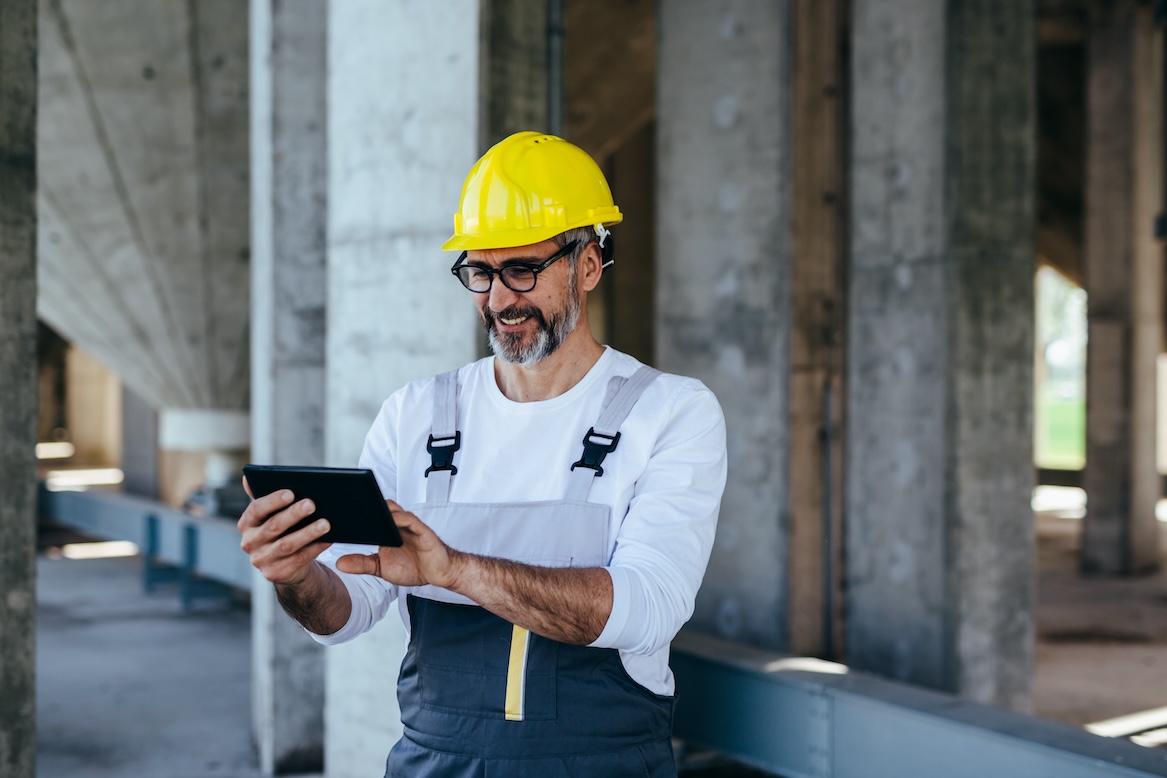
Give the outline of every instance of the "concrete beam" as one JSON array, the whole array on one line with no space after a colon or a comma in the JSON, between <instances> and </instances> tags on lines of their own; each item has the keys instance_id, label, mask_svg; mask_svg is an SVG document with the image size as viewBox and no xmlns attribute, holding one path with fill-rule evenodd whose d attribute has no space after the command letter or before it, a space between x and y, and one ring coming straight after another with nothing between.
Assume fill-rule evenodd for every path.
<instances>
[{"instance_id":1,"label":"concrete beam","mask_svg":"<svg viewBox=\"0 0 1167 778\"><path fill-rule=\"evenodd\" d=\"M251 459L258 463L320 465L325 461L324 438L325 381L327 173L327 2L252 0L251 5L252 316ZM266 774L321 770L324 758L324 652L279 606L272 586L256 572L252 592L252 683L253 723L262 768Z\"/></svg>"},{"instance_id":2,"label":"concrete beam","mask_svg":"<svg viewBox=\"0 0 1167 778\"><path fill-rule=\"evenodd\" d=\"M1000 3L984 0L939 4L923 0L866 0L852 5L851 262L849 301L846 512L847 520L848 663L856 668L1018 709L1028 705L1033 660L1032 393L1034 242L1034 10L1032 2Z\"/></svg>"},{"instance_id":3,"label":"concrete beam","mask_svg":"<svg viewBox=\"0 0 1167 778\"><path fill-rule=\"evenodd\" d=\"M1089 502L1083 528L1080 563L1084 572L1129 576L1157 569L1161 560L1155 505L1161 494L1156 458L1156 361L1162 348L1163 306L1163 248L1154 235L1155 218L1163 208L1162 43L1150 8L1133 0L1091 3L1088 46L1085 212L1085 285L1088 295L1087 414L1087 462L1083 478Z\"/></svg>"},{"instance_id":4,"label":"concrete beam","mask_svg":"<svg viewBox=\"0 0 1167 778\"><path fill-rule=\"evenodd\" d=\"M35 690L35 583L37 395L36 226L37 10L35 0L0 0L0 323L0 462L0 615L0 774L17 778L32 778L35 772L36 699Z\"/></svg>"},{"instance_id":5,"label":"concrete beam","mask_svg":"<svg viewBox=\"0 0 1167 778\"><path fill-rule=\"evenodd\" d=\"M190 408L164 408L158 413L159 443L163 449L179 451L242 450L249 448L250 440L250 416L246 411Z\"/></svg>"},{"instance_id":6,"label":"concrete beam","mask_svg":"<svg viewBox=\"0 0 1167 778\"><path fill-rule=\"evenodd\" d=\"M711 561L696 603L694 627L729 639L782 650L787 646L789 533L789 451L790 287L790 3L672 1L659 4L657 87L657 357L660 368L700 378L717 394L727 419L729 477Z\"/></svg>"}]
</instances>

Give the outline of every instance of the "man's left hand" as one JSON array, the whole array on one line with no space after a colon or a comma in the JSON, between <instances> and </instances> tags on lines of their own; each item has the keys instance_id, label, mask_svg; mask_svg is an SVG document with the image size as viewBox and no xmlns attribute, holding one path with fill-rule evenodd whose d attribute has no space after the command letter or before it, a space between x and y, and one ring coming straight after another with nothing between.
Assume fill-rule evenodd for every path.
<instances>
[{"instance_id":1,"label":"man's left hand","mask_svg":"<svg viewBox=\"0 0 1167 778\"><path fill-rule=\"evenodd\" d=\"M403 545L399 547L380 547L377 553L368 555L352 554L340 557L336 564L338 570L347 573L376 575L394 584L404 586L417 586L430 584L450 589L454 583L457 552L445 545L435 532L413 514L404 510L392 500L386 500L387 505L403 539Z\"/></svg>"}]
</instances>

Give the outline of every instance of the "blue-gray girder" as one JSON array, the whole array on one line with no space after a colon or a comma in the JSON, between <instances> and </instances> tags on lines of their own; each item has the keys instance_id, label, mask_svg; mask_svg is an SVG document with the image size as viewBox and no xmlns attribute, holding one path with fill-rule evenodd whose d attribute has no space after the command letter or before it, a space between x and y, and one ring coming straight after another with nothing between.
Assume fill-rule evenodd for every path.
<instances>
[{"instance_id":1,"label":"blue-gray girder","mask_svg":"<svg viewBox=\"0 0 1167 778\"><path fill-rule=\"evenodd\" d=\"M1167 751L1138 746L1124 739L1104 738L1074 727L855 672L833 663L783 656L685 630L673 642L672 662L678 695L674 734L687 743L712 749L785 778L1075 778L1167 776Z\"/></svg>"},{"instance_id":2,"label":"blue-gray girder","mask_svg":"<svg viewBox=\"0 0 1167 778\"><path fill-rule=\"evenodd\" d=\"M252 567L247 555L240 549L240 536L232 518L196 516L155 501L118 492L100 490L51 492L41 487L39 513L57 522L102 539L131 541L144 550L149 548L157 561L180 567L188 566L188 572L250 592L253 581Z\"/></svg>"}]
</instances>

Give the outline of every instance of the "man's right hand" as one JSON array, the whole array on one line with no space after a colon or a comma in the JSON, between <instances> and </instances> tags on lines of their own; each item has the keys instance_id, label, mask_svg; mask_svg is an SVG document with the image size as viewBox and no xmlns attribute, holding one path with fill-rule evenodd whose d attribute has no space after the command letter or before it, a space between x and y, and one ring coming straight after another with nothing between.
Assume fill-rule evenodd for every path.
<instances>
[{"instance_id":1,"label":"man's right hand","mask_svg":"<svg viewBox=\"0 0 1167 778\"><path fill-rule=\"evenodd\" d=\"M321 519L306 527L283 536L284 532L312 513L314 507L311 501L306 499L293 502L294 496L290 490L281 490L252 501L239 519L237 526L242 535L241 548L248 555L253 566L259 570L267 580L274 583L294 586L304 581L311 573L316 559L330 544L317 541L329 530L327 519ZM243 483L250 497L251 492L245 477Z\"/></svg>"},{"instance_id":2,"label":"man's right hand","mask_svg":"<svg viewBox=\"0 0 1167 778\"><path fill-rule=\"evenodd\" d=\"M251 562L275 588L278 599L286 612L311 632L320 635L334 634L346 624L351 613L351 600L346 589L333 571L316 562L317 557L332 544L318 541L330 528L327 520L321 519L308 526L281 537L284 532L312 513L314 507L310 500L293 501L295 496L288 490L281 490L252 501L237 523L242 536L241 547L249 556ZM242 483L249 496L253 497L245 477Z\"/></svg>"}]
</instances>

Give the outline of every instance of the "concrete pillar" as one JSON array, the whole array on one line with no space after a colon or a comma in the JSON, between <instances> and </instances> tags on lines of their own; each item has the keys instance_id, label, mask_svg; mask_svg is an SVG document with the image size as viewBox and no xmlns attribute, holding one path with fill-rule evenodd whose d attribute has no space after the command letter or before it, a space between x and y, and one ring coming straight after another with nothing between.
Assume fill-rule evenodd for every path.
<instances>
[{"instance_id":1,"label":"concrete pillar","mask_svg":"<svg viewBox=\"0 0 1167 778\"><path fill-rule=\"evenodd\" d=\"M123 490L129 493L156 499L160 493L159 452L159 423L158 412L128 387L122 386L121 414L122 468L124 475Z\"/></svg>"},{"instance_id":2,"label":"concrete pillar","mask_svg":"<svg viewBox=\"0 0 1167 778\"><path fill-rule=\"evenodd\" d=\"M1032 673L1034 548L1032 518L1032 366L1034 250L1034 8L1032 2L863 0L852 4L851 223L846 481L848 660L856 668L1020 709L1027 706Z\"/></svg>"},{"instance_id":3,"label":"concrete pillar","mask_svg":"<svg viewBox=\"0 0 1167 778\"><path fill-rule=\"evenodd\" d=\"M1088 504L1081 545L1081 569L1087 573L1129 575L1152 571L1160 565L1160 547L1154 507L1162 491L1156 464L1156 360L1162 348L1162 246L1154 237L1154 222L1163 205L1162 83L1163 73L1161 32L1155 28L1151 8L1132 0L1091 3L1087 36L1087 94L1084 280L1088 298L1087 412L1087 461L1084 475Z\"/></svg>"},{"instance_id":4,"label":"concrete pillar","mask_svg":"<svg viewBox=\"0 0 1167 778\"><path fill-rule=\"evenodd\" d=\"M324 463L327 177L327 4L311 1L251 0L252 185L252 461L263 463L318 465ZM256 572L252 596L253 720L261 765L265 774L321 770L324 756L324 651L278 606L273 587Z\"/></svg>"},{"instance_id":5,"label":"concrete pillar","mask_svg":"<svg viewBox=\"0 0 1167 778\"><path fill-rule=\"evenodd\" d=\"M35 577L37 405L36 228L37 7L35 0L0 0L0 323L0 464L0 615L0 775L31 778L35 771Z\"/></svg>"},{"instance_id":6,"label":"concrete pillar","mask_svg":"<svg viewBox=\"0 0 1167 778\"><path fill-rule=\"evenodd\" d=\"M548 25L548 0L491 0L483 8L489 11L483 21L487 55L481 88L485 117L481 147L483 151L514 132L524 130L551 131L548 113L549 90Z\"/></svg>"},{"instance_id":7,"label":"concrete pillar","mask_svg":"<svg viewBox=\"0 0 1167 778\"><path fill-rule=\"evenodd\" d=\"M408 381L461 365L476 357L480 331L471 299L447 270L454 258L439 249L451 231L463 178L482 150L482 12L478 0L422 4L405 0L352 0L330 5L328 21L328 250L326 454L327 464L353 466L357 461L365 434L385 397ZM396 696L397 670L404 652L405 634L395 610L365 637L326 651L326 772L330 777L381 774L386 754L401 732Z\"/></svg>"},{"instance_id":8,"label":"concrete pillar","mask_svg":"<svg viewBox=\"0 0 1167 778\"><path fill-rule=\"evenodd\" d=\"M788 451L790 218L790 9L789 4L736 1L672 0L659 4L657 123L657 358L660 368L701 378L719 397L727 420L729 475L716 542L693 619L695 627L729 639L780 649L787 647L789 525Z\"/></svg>"},{"instance_id":9,"label":"concrete pillar","mask_svg":"<svg viewBox=\"0 0 1167 778\"><path fill-rule=\"evenodd\" d=\"M790 651L797 654L841 658L841 593L838 586L841 558L842 432L841 428L846 286L844 262L845 248L844 115L841 85L845 83L843 4L840 0L794 0L795 48L792 123L794 154L792 162L792 266L790 410Z\"/></svg>"}]
</instances>

